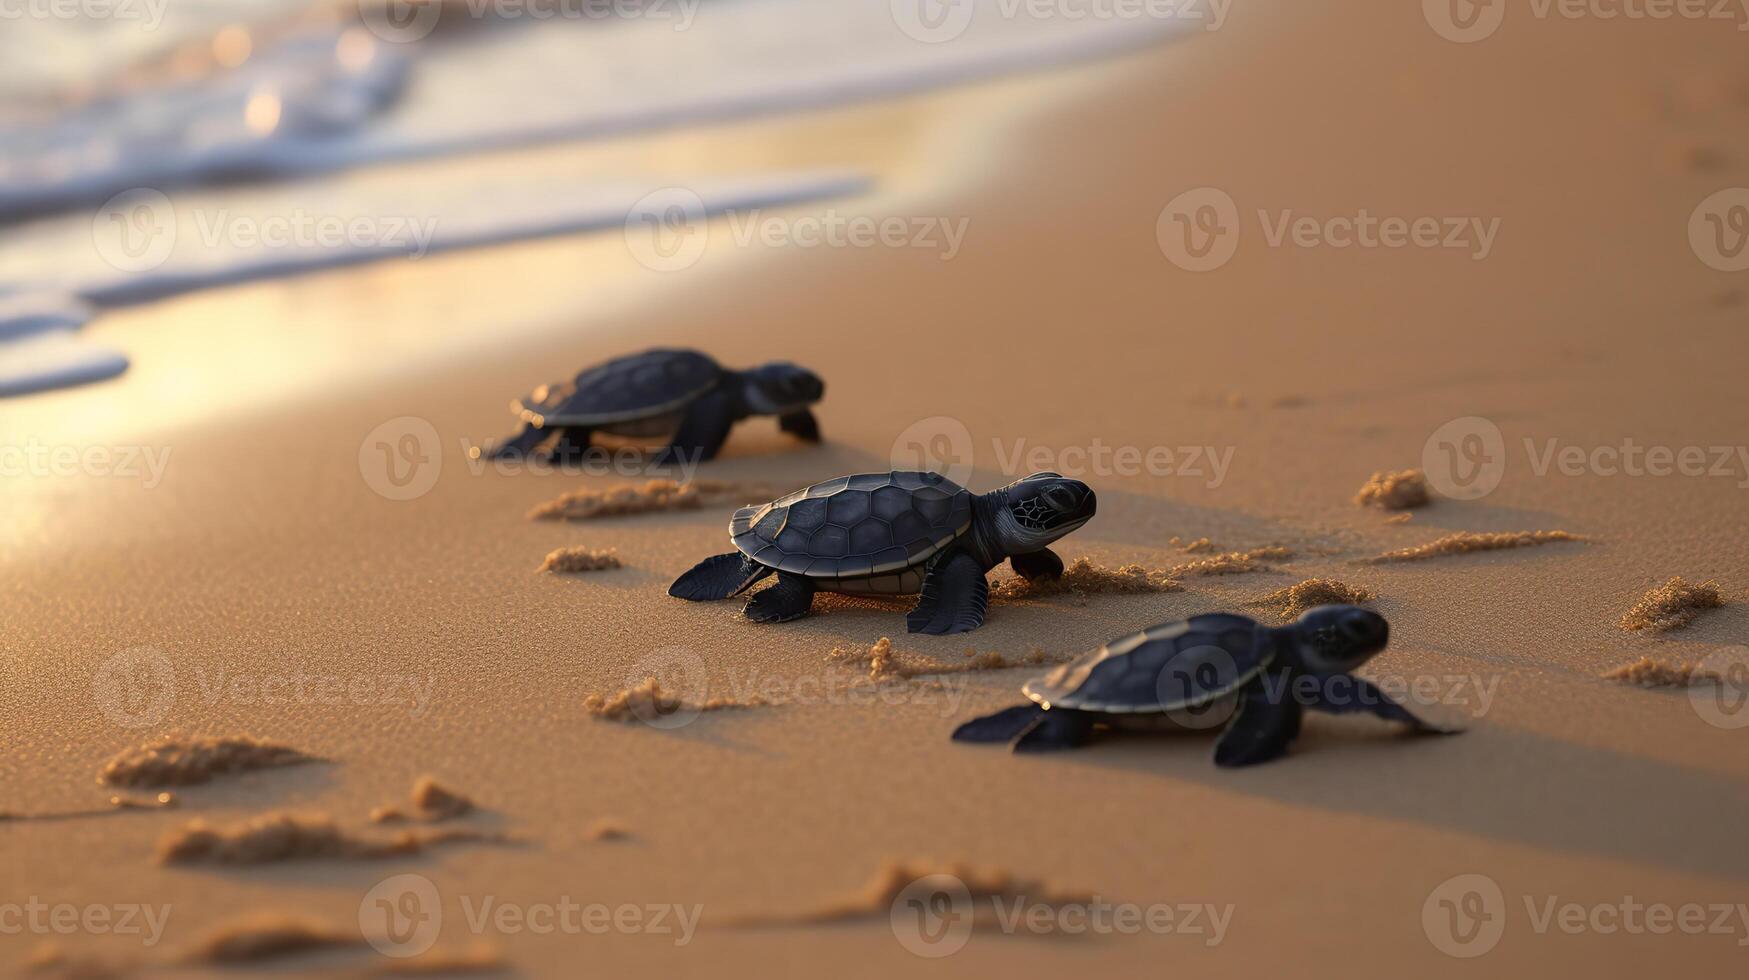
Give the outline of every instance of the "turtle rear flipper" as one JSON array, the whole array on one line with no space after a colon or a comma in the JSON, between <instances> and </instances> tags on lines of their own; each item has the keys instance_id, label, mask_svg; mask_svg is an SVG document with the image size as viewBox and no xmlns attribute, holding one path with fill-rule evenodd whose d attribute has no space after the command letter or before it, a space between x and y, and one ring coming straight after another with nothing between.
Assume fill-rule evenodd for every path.
<instances>
[{"instance_id":1,"label":"turtle rear flipper","mask_svg":"<svg viewBox=\"0 0 1749 980\"><path fill-rule=\"evenodd\" d=\"M692 464L714 459L726 441L736 417L734 410L725 394L720 390L693 401L688 407L677 429L671 438L671 444L658 453L654 461L656 465Z\"/></svg>"},{"instance_id":2,"label":"turtle rear flipper","mask_svg":"<svg viewBox=\"0 0 1749 980\"><path fill-rule=\"evenodd\" d=\"M1046 711L1035 704L1029 703L1016 706L963 723L952 734L952 740L968 742L1010 742L1031 728Z\"/></svg>"},{"instance_id":3,"label":"turtle rear flipper","mask_svg":"<svg viewBox=\"0 0 1749 980\"><path fill-rule=\"evenodd\" d=\"M800 575L780 572L776 583L752 596L745 605L744 613L750 621L758 623L772 623L785 622L800 618L809 612L817 589L810 580Z\"/></svg>"},{"instance_id":4,"label":"turtle rear flipper","mask_svg":"<svg viewBox=\"0 0 1749 980\"><path fill-rule=\"evenodd\" d=\"M1298 733L1302 711L1300 703L1291 699L1271 701L1261 685L1252 685L1243 695L1238 712L1228 725L1215 747L1215 761L1218 766L1230 768L1252 765L1270 761L1284 754Z\"/></svg>"},{"instance_id":5,"label":"turtle rear flipper","mask_svg":"<svg viewBox=\"0 0 1749 980\"><path fill-rule=\"evenodd\" d=\"M738 551L711 557L699 563L672 583L668 591L669 595L690 601L709 601L727 599L742 592L774 571L770 568L755 562Z\"/></svg>"},{"instance_id":6,"label":"turtle rear flipper","mask_svg":"<svg viewBox=\"0 0 1749 980\"><path fill-rule=\"evenodd\" d=\"M551 435L549 430L527 423L521 432L491 449L490 457L494 459L518 459L530 454Z\"/></svg>"},{"instance_id":7,"label":"turtle rear flipper","mask_svg":"<svg viewBox=\"0 0 1749 980\"><path fill-rule=\"evenodd\" d=\"M930 568L924 580L919 600L907 618L908 632L938 635L966 632L976 629L983 624L988 609L988 585L984 570L975 558L965 551L956 551L945 556Z\"/></svg>"},{"instance_id":8,"label":"turtle rear flipper","mask_svg":"<svg viewBox=\"0 0 1749 980\"><path fill-rule=\"evenodd\" d=\"M1369 713L1386 720L1406 724L1419 733L1445 735L1461 733L1464 729L1432 723L1418 717L1366 679L1350 675L1345 678L1354 685L1352 698L1332 698L1329 684L1319 685L1317 698L1310 706L1327 713L1342 714L1361 712Z\"/></svg>"}]
</instances>

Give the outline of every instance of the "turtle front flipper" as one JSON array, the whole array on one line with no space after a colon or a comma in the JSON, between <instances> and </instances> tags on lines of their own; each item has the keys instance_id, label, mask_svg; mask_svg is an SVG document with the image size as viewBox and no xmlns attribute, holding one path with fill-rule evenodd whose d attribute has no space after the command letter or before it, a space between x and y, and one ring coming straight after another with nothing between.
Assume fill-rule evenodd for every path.
<instances>
[{"instance_id":1,"label":"turtle front flipper","mask_svg":"<svg viewBox=\"0 0 1749 980\"><path fill-rule=\"evenodd\" d=\"M780 416L779 421L780 430L810 443L817 443L822 440L817 419L809 409L803 409L792 413Z\"/></svg>"},{"instance_id":2,"label":"turtle front flipper","mask_svg":"<svg viewBox=\"0 0 1749 980\"><path fill-rule=\"evenodd\" d=\"M489 456L494 459L515 459L524 457L533 452L550 434L549 430L527 423L519 434L492 448Z\"/></svg>"},{"instance_id":3,"label":"turtle front flipper","mask_svg":"<svg viewBox=\"0 0 1749 980\"><path fill-rule=\"evenodd\" d=\"M726 599L738 594L772 573L772 569L756 562L737 551L707 558L675 580L667 592L671 596L692 601L709 601Z\"/></svg>"},{"instance_id":4,"label":"turtle front flipper","mask_svg":"<svg viewBox=\"0 0 1749 980\"><path fill-rule=\"evenodd\" d=\"M952 735L952 740L967 742L1010 742L1034 726L1046 710L1033 703L1026 703L968 721L956 728Z\"/></svg>"},{"instance_id":5,"label":"turtle front flipper","mask_svg":"<svg viewBox=\"0 0 1749 980\"><path fill-rule=\"evenodd\" d=\"M1069 709L1040 710L1033 723L1013 742L1012 751L1020 753L1047 752L1081 747L1090 740L1093 730L1093 721L1085 712Z\"/></svg>"},{"instance_id":6,"label":"turtle front flipper","mask_svg":"<svg viewBox=\"0 0 1749 980\"><path fill-rule=\"evenodd\" d=\"M750 621L758 623L777 623L797 619L809 613L816 590L814 583L804 576L779 572L777 583L751 596L744 609L744 613Z\"/></svg>"},{"instance_id":7,"label":"turtle front flipper","mask_svg":"<svg viewBox=\"0 0 1749 980\"><path fill-rule=\"evenodd\" d=\"M1460 733L1465 729L1434 724L1418 717L1366 679L1351 675L1344 675L1339 679L1352 685L1349 696L1338 696L1341 684L1327 682L1317 686L1315 699L1310 706L1330 714L1369 713L1386 720L1406 724L1418 733L1448 735Z\"/></svg>"},{"instance_id":8,"label":"turtle front flipper","mask_svg":"<svg viewBox=\"0 0 1749 980\"><path fill-rule=\"evenodd\" d=\"M592 440L592 431L589 427L572 425L564 427L559 438L551 451L552 461L557 464L577 464L587 458L591 450Z\"/></svg>"},{"instance_id":9,"label":"turtle front flipper","mask_svg":"<svg viewBox=\"0 0 1749 980\"><path fill-rule=\"evenodd\" d=\"M728 397L720 389L693 401L686 411L668 446L657 454L655 462L659 465L698 463L713 459L725 443L736 417Z\"/></svg>"},{"instance_id":10,"label":"turtle front flipper","mask_svg":"<svg viewBox=\"0 0 1749 980\"><path fill-rule=\"evenodd\" d=\"M1221 736L1215 748L1215 763L1222 767L1242 767L1271 761L1283 755L1299 732L1302 706L1291 698L1272 701L1263 685L1255 682L1245 690L1237 713Z\"/></svg>"},{"instance_id":11,"label":"turtle front flipper","mask_svg":"<svg viewBox=\"0 0 1749 980\"><path fill-rule=\"evenodd\" d=\"M1035 552L1010 556L1009 564L1017 575L1030 581L1056 579L1062 576L1065 567L1062 559L1051 550L1047 548Z\"/></svg>"},{"instance_id":12,"label":"turtle front flipper","mask_svg":"<svg viewBox=\"0 0 1749 980\"><path fill-rule=\"evenodd\" d=\"M931 565L924 579L919 600L907 617L908 632L935 635L955 634L975 630L983 624L988 606L988 583L982 565L967 552L957 550L945 554Z\"/></svg>"}]
</instances>

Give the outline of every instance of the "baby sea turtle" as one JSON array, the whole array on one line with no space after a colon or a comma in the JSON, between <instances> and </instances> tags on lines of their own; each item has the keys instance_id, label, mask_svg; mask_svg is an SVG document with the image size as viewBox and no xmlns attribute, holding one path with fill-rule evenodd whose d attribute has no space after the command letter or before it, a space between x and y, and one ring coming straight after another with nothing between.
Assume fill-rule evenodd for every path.
<instances>
[{"instance_id":1,"label":"baby sea turtle","mask_svg":"<svg viewBox=\"0 0 1749 980\"><path fill-rule=\"evenodd\" d=\"M1383 616L1348 604L1312 608L1286 627L1270 628L1246 617L1218 612L1154 627L1107 644L1025 684L1022 691L1032 702L967 722L953 733L955 741L1011 742L1015 751L1039 751L1077 747L1087 742L1096 725L1139 730L1206 730L1226 724L1215 750L1216 765L1236 768L1280 757L1298 735L1304 708L1339 714L1362 712L1409 725L1417 732L1448 734L1457 731L1423 722L1367 680L1350 673L1386 647L1390 630Z\"/></svg>"},{"instance_id":2,"label":"baby sea turtle","mask_svg":"<svg viewBox=\"0 0 1749 980\"><path fill-rule=\"evenodd\" d=\"M809 407L823 398L824 383L814 373L788 362L775 362L744 371L728 370L700 351L681 349L654 349L605 362L580 372L572 382L545 386L512 403L512 410L525 423L522 432L493 449L494 458L528 455L556 432L560 433L553 454L560 459L576 459L588 452L594 432L638 438L664 437L667 446L658 460L698 462L715 457L734 423L754 415L776 415L782 430L812 443L820 440L818 424Z\"/></svg>"},{"instance_id":3,"label":"baby sea turtle","mask_svg":"<svg viewBox=\"0 0 1749 980\"><path fill-rule=\"evenodd\" d=\"M728 531L738 551L706 559L672 583L668 594L691 601L718 600L736 596L775 571L778 582L749 598L744 614L755 622L785 622L807 614L816 591L892 595L921 594L906 622L911 633L945 634L972 631L984 622L988 600L987 572L1006 558L1017 574L1029 579L1061 576L1064 564L1047 546L1083 525L1096 512L1096 496L1086 484L1048 472L1036 473L992 493L976 495L934 472L895 471L842 477L799 490L770 503L743 507L732 518Z\"/></svg>"}]
</instances>

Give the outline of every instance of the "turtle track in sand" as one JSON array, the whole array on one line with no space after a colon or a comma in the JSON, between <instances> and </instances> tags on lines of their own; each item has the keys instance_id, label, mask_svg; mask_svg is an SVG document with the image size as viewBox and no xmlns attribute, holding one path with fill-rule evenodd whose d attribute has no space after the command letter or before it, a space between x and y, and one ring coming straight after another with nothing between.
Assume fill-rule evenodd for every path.
<instances>
[{"instance_id":1,"label":"turtle track in sand","mask_svg":"<svg viewBox=\"0 0 1749 980\"><path fill-rule=\"evenodd\" d=\"M207 782L216 776L302 764L321 760L289 746L244 736L192 738L171 734L120 753L110 759L99 773L99 782L109 785L142 788L195 785Z\"/></svg>"},{"instance_id":2,"label":"turtle track in sand","mask_svg":"<svg viewBox=\"0 0 1749 980\"><path fill-rule=\"evenodd\" d=\"M1561 530L1516 532L1456 532L1422 545L1390 551L1376 556L1359 560L1361 564L1382 564L1408 562L1488 551L1522 548L1561 542L1583 542L1588 539Z\"/></svg>"},{"instance_id":3,"label":"turtle track in sand","mask_svg":"<svg viewBox=\"0 0 1749 980\"><path fill-rule=\"evenodd\" d=\"M541 573L572 574L617 569L623 567L615 549L593 549L583 546L572 546L554 550L547 555L537 571Z\"/></svg>"},{"instance_id":4,"label":"turtle track in sand","mask_svg":"<svg viewBox=\"0 0 1749 980\"><path fill-rule=\"evenodd\" d=\"M966 651L967 659L959 663L923 659L895 651L890 637L882 637L866 650L835 648L826 657L827 663L867 668L867 680L876 682L898 680L910 680L915 678L1059 664L1071 658L1051 655L1036 648L1016 660L995 651L980 653L970 650Z\"/></svg>"},{"instance_id":5,"label":"turtle track in sand","mask_svg":"<svg viewBox=\"0 0 1749 980\"><path fill-rule=\"evenodd\" d=\"M557 520L578 521L661 512L696 510L708 504L724 503L731 496L763 492L761 488L723 481L699 480L683 483L665 479L653 479L641 484L598 489L585 488L569 491L529 509L527 517L532 520Z\"/></svg>"},{"instance_id":6,"label":"turtle track in sand","mask_svg":"<svg viewBox=\"0 0 1749 980\"><path fill-rule=\"evenodd\" d=\"M344 830L326 815L279 813L266 813L233 825L216 827L197 819L161 840L156 856L160 865L214 864L219 865L251 865L313 859L371 860L419 854L431 847L451 843L510 843L510 838L500 834L464 829L433 831L406 830L388 838L363 837Z\"/></svg>"},{"instance_id":7,"label":"turtle track in sand","mask_svg":"<svg viewBox=\"0 0 1749 980\"><path fill-rule=\"evenodd\" d=\"M824 925L859 922L890 922L894 903L916 882L934 875L950 876L963 884L973 902L972 923L975 930L995 929L1000 925L994 913L998 901L1021 900L1028 905L1057 909L1067 906L1085 906L1096 900L1091 894L1058 889L1040 881L1022 878L1001 869L975 866L960 862L911 861L886 860L858 892L801 909L732 915L718 921L726 928L751 929L787 926Z\"/></svg>"}]
</instances>

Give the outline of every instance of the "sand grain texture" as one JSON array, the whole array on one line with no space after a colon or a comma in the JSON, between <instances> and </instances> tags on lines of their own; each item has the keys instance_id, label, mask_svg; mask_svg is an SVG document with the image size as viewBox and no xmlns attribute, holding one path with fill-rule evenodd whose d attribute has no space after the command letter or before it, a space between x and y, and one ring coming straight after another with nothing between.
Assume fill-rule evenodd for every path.
<instances>
[{"instance_id":1,"label":"sand grain texture","mask_svg":"<svg viewBox=\"0 0 1749 980\"><path fill-rule=\"evenodd\" d=\"M1149 568L1139 564L1128 564L1112 570L1085 557L1078 557L1066 566L1063 574L1058 578L1031 580L1016 576L999 579L989 587L991 600L1013 601L1067 594L1077 595L1163 593L1181 591L1183 586L1173 578L1170 570Z\"/></svg>"},{"instance_id":2,"label":"sand grain texture","mask_svg":"<svg viewBox=\"0 0 1749 980\"><path fill-rule=\"evenodd\" d=\"M357 836L345 830L324 814L267 813L226 827L215 827L202 820L193 821L160 841L157 856L159 863L169 865L203 864L246 865L317 859L367 860L418 854L431 847L451 843L507 842L504 836L465 829L434 831L405 830L388 839Z\"/></svg>"},{"instance_id":3,"label":"sand grain texture","mask_svg":"<svg viewBox=\"0 0 1749 980\"><path fill-rule=\"evenodd\" d=\"M1421 471L1412 469L1396 472L1376 471L1353 498L1358 505L1373 506L1388 510L1404 510L1424 506L1431 502L1431 496L1425 477Z\"/></svg>"},{"instance_id":4,"label":"sand grain texture","mask_svg":"<svg viewBox=\"0 0 1749 980\"><path fill-rule=\"evenodd\" d=\"M570 574L617 569L623 567L614 549L593 549L582 546L573 546L554 550L547 555L538 571L545 573Z\"/></svg>"},{"instance_id":5,"label":"sand grain texture","mask_svg":"<svg viewBox=\"0 0 1749 980\"><path fill-rule=\"evenodd\" d=\"M1274 606L1283 619L1292 619L1317 606L1331 604L1359 604L1373 601L1377 597L1373 591L1364 587L1354 587L1333 579L1316 578L1303 581L1295 585L1272 593L1262 598L1259 603Z\"/></svg>"},{"instance_id":6,"label":"sand grain texture","mask_svg":"<svg viewBox=\"0 0 1749 980\"><path fill-rule=\"evenodd\" d=\"M1066 891L1037 880L1024 878L997 868L974 866L964 862L887 860L857 893L795 910L729 916L722 921L728 928L758 928L791 925L824 925L861 921L889 922L893 905L912 884L938 874L963 884L973 903L974 928L983 929L996 926L990 899L1023 899L1028 905L1052 908L1087 904L1093 900L1089 893Z\"/></svg>"},{"instance_id":7,"label":"sand grain texture","mask_svg":"<svg viewBox=\"0 0 1749 980\"><path fill-rule=\"evenodd\" d=\"M111 785L146 788L193 785L207 782L218 776L262 769L296 765L320 760L291 747L245 736L192 738L175 735L165 735L154 741L123 752L112 758L99 773L99 781Z\"/></svg>"},{"instance_id":8,"label":"sand grain texture","mask_svg":"<svg viewBox=\"0 0 1749 980\"><path fill-rule=\"evenodd\" d=\"M1661 632L1686 627L1704 610L1718 608L1723 605L1724 601L1716 582L1708 580L1695 586L1676 576L1645 594L1621 619L1619 624L1624 630Z\"/></svg>"},{"instance_id":9,"label":"sand grain texture","mask_svg":"<svg viewBox=\"0 0 1749 980\"><path fill-rule=\"evenodd\" d=\"M758 695L743 699L712 697L696 703L664 693L657 678L651 677L630 687L608 695L590 694L584 700L583 707L585 712L599 719L611 721L651 720L683 712L707 712L769 706L770 702Z\"/></svg>"},{"instance_id":10,"label":"sand grain texture","mask_svg":"<svg viewBox=\"0 0 1749 980\"><path fill-rule=\"evenodd\" d=\"M1523 548L1561 542L1583 542L1584 538L1560 530L1548 531L1537 530L1520 532L1457 532L1422 545L1391 551L1362 561L1363 564L1375 564L1409 562L1489 551Z\"/></svg>"},{"instance_id":11,"label":"sand grain texture","mask_svg":"<svg viewBox=\"0 0 1749 980\"><path fill-rule=\"evenodd\" d=\"M603 490L584 488L567 492L530 510L527 517L534 520L560 520L577 521L663 512L696 510L711 502L719 502L724 496L744 492L740 485L708 480L697 480L682 484L672 480L653 479L639 485L615 487Z\"/></svg>"}]
</instances>

